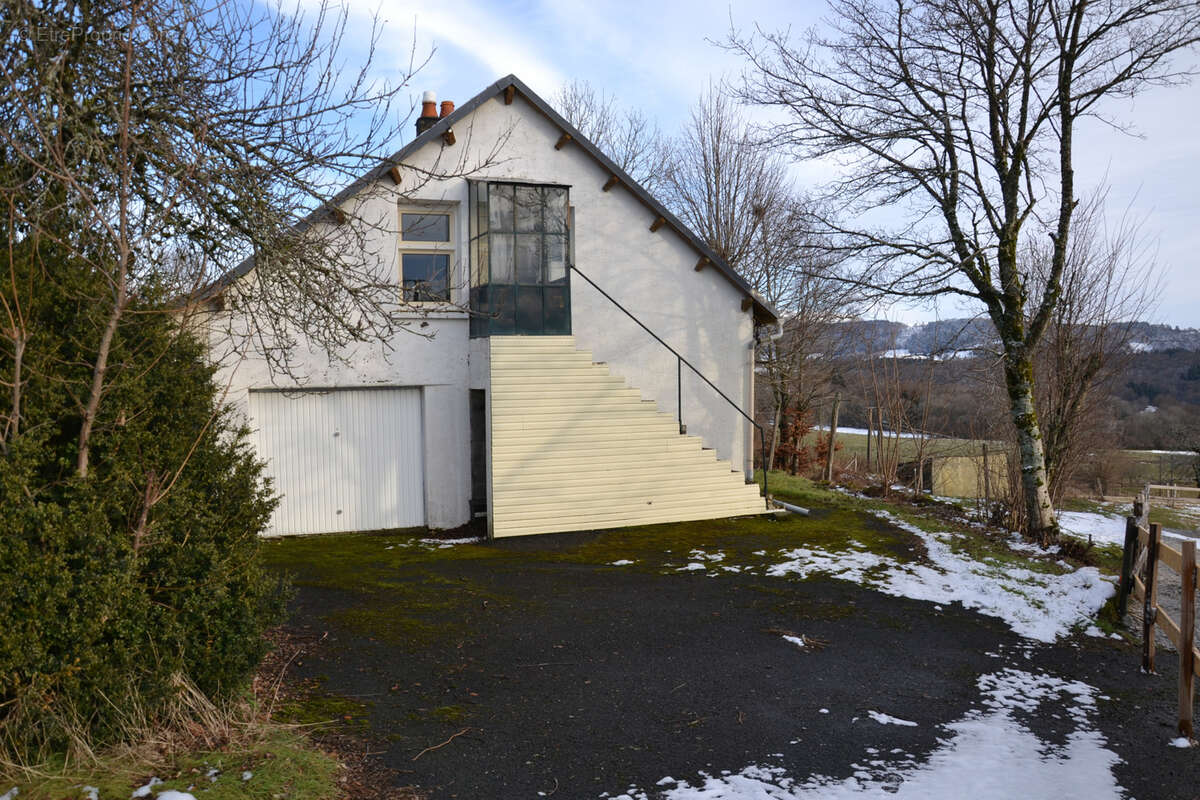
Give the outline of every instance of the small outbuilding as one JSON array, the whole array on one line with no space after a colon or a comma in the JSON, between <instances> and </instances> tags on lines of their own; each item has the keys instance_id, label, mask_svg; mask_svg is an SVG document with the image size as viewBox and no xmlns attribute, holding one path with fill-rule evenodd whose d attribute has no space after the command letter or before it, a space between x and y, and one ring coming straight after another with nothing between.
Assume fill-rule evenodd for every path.
<instances>
[{"instance_id":1,"label":"small outbuilding","mask_svg":"<svg viewBox=\"0 0 1200 800\"><path fill-rule=\"evenodd\" d=\"M1008 495L1009 479L1007 454L1003 452L990 452L986 454L929 456L921 459L919 471L917 460L900 464L897 477L903 482L916 485L917 489L936 496L962 498L1002 499Z\"/></svg>"}]
</instances>

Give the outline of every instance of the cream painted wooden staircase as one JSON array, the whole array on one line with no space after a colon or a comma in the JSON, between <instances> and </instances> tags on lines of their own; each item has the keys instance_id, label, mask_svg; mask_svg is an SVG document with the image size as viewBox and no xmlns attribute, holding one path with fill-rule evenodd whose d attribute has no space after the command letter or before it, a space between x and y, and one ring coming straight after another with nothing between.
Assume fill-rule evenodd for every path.
<instances>
[{"instance_id":1,"label":"cream painted wooden staircase","mask_svg":"<svg viewBox=\"0 0 1200 800\"><path fill-rule=\"evenodd\" d=\"M609 371L606 365L593 363L590 352L577 350L572 336L492 336L490 340L491 423L491 515L493 536L498 537L768 513L757 485L745 483L744 476L727 461L719 461L698 437L680 434L677 421Z\"/></svg>"}]
</instances>

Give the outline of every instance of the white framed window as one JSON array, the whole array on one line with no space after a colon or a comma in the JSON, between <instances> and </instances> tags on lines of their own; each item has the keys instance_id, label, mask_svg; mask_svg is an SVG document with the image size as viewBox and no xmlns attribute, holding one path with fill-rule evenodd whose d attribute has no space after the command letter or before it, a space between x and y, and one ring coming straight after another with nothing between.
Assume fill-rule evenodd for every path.
<instances>
[{"instance_id":1,"label":"white framed window","mask_svg":"<svg viewBox=\"0 0 1200 800\"><path fill-rule=\"evenodd\" d=\"M451 301L451 278L455 261L455 211L447 206L405 206L399 208L400 222L399 253L401 289L406 302L444 304Z\"/></svg>"}]
</instances>

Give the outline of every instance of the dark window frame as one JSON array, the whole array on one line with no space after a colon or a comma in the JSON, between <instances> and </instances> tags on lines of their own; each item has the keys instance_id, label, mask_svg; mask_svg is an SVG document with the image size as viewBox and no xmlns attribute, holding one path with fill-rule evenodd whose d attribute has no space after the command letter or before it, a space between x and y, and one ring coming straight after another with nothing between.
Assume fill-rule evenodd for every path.
<instances>
[{"instance_id":1,"label":"dark window frame","mask_svg":"<svg viewBox=\"0 0 1200 800\"><path fill-rule=\"evenodd\" d=\"M471 336L506 335L569 335L571 331L570 293L570 270L574 254L573 217L569 186L551 183L482 180L470 182L468 207L470 267ZM541 218L535 224L531 219L522 220L519 199L523 190L527 197L531 189L540 199L534 200ZM512 200L503 204L511 209L508 221L495 216L494 195L509 192ZM537 253L537 276L533 279L529 262L521 260L522 251ZM511 265L496 264L497 252L510 252ZM561 218L547 218L547 208L561 209ZM496 247L503 236L511 246ZM561 193L558 200L550 196L550 192Z\"/></svg>"}]
</instances>

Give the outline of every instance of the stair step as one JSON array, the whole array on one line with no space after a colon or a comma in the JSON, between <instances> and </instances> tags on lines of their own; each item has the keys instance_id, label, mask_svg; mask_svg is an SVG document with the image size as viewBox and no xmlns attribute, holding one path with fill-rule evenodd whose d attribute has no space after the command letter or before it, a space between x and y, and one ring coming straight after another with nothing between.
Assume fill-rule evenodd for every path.
<instances>
[{"instance_id":1,"label":"stair step","mask_svg":"<svg viewBox=\"0 0 1200 800\"><path fill-rule=\"evenodd\" d=\"M644 481L651 484L672 486L699 481L708 483L721 482L726 486L745 486L744 479L736 478L718 461L693 461L675 458L631 466L627 463L594 464L590 462L576 467L561 462L546 465L512 462L494 467L493 476L503 480L503 487L495 489L497 493L510 488L553 485L570 485L585 488L590 485L632 484Z\"/></svg>"},{"instance_id":2,"label":"stair step","mask_svg":"<svg viewBox=\"0 0 1200 800\"><path fill-rule=\"evenodd\" d=\"M618 509L606 514L592 513L571 516L557 515L544 517L532 516L519 517L509 516L494 523L494 534L498 537L577 530L597 530L635 525L643 525L757 515L771 513L761 502L752 507L748 504L743 506L707 508L703 507L677 508Z\"/></svg>"},{"instance_id":3,"label":"stair step","mask_svg":"<svg viewBox=\"0 0 1200 800\"><path fill-rule=\"evenodd\" d=\"M499 506L521 503L536 505L554 502L570 504L580 502L580 488L586 488L586 502L604 502L636 498L659 501L665 501L675 497L683 497L695 502L709 502L721 499L740 499L760 496L757 488L740 482L731 482L727 475L694 476L691 480L650 480L634 482L617 482L582 484L555 483L551 485L508 485L493 498L494 505Z\"/></svg>"},{"instance_id":4,"label":"stair step","mask_svg":"<svg viewBox=\"0 0 1200 800\"><path fill-rule=\"evenodd\" d=\"M599 498L594 501L582 500L573 501L521 502L503 503L495 509L508 519L521 520L616 516L627 517L644 516L652 513L675 511L693 511L716 516L730 516L736 514L766 510L766 504L762 497L749 494L741 494L708 499L685 497L648 496L644 499Z\"/></svg>"},{"instance_id":5,"label":"stair step","mask_svg":"<svg viewBox=\"0 0 1200 800\"><path fill-rule=\"evenodd\" d=\"M622 378L610 378L610 383L595 382L588 384L577 383L530 387L523 384L519 386L493 387L492 395L493 405L506 403L515 404L540 400L578 401L583 402L593 399L628 397L643 401L640 392L626 385Z\"/></svg>"},{"instance_id":6,"label":"stair step","mask_svg":"<svg viewBox=\"0 0 1200 800\"><path fill-rule=\"evenodd\" d=\"M631 459L661 453L687 453L696 458L716 459L715 451L703 451L694 437L675 436L677 438L661 437L651 437L633 440L621 440L602 438L587 440L563 440L560 446L553 446L542 440L514 438L504 443L502 448L494 446L493 460L503 460L507 452L523 455L541 453L548 456L555 453L567 452L595 457L611 452L627 453Z\"/></svg>"},{"instance_id":7,"label":"stair step","mask_svg":"<svg viewBox=\"0 0 1200 800\"><path fill-rule=\"evenodd\" d=\"M516 441L530 443L539 442L547 446L557 444L570 444L580 447L608 439L627 441L636 440L646 435L658 436L675 435L670 422L651 419L643 421L632 421L619 425L574 425L569 427L551 428L540 426L533 428L498 428L493 425L492 445L494 450Z\"/></svg>"},{"instance_id":8,"label":"stair step","mask_svg":"<svg viewBox=\"0 0 1200 800\"><path fill-rule=\"evenodd\" d=\"M514 409L510 403L494 409L492 416L493 420L529 419L547 421L576 420L601 416L606 419L635 417L650 419L657 419L664 416L655 406L651 407L637 401L616 399L618 400L597 400L586 404L547 402L538 405L535 400ZM664 417L674 419L671 414Z\"/></svg>"}]
</instances>

